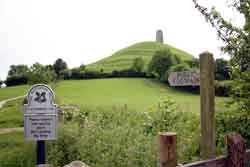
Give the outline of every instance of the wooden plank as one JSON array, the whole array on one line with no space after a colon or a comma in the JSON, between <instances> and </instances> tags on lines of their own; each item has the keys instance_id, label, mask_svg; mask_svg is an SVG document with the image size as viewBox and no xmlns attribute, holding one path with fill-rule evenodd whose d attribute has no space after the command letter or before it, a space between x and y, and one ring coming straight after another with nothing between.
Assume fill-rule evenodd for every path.
<instances>
[{"instance_id":1,"label":"wooden plank","mask_svg":"<svg viewBox=\"0 0 250 167\"><path fill-rule=\"evenodd\" d=\"M181 72L174 72L170 73L169 78L168 76L168 81L171 87L172 86L199 86L200 84L200 76L199 72L195 71L183 71Z\"/></svg>"},{"instance_id":2,"label":"wooden plank","mask_svg":"<svg viewBox=\"0 0 250 167\"><path fill-rule=\"evenodd\" d=\"M180 166L181 167L227 167L227 157L225 156L222 156L212 159L205 160L199 161L192 163ZM249 167L250 161L250 150L248 150L245 152L244 159L244 165L245 167Z\"/></svg>"},{"instance_id":3,"label":"wooden plank","mask_svg":"<svg viewBox=\"0 0 250 167\"><path fill-rule=\"evenodd\" d=\"M215 149L216 151L215 138L215 120L214 116L215 106L215 99L214 78L214 61L213 56L212 54L208 52L203 52L205 53L200 54L200 90L201 112L201 155L203 159L208 159L215 158L216 154Z\"/></svg>"},{"instance_id":4,"label":"wooden plank","mask_svg":"<svg viewBox=\"0 0 250 167\"><path fill-rule=\"evenodd\" d=\"M227 160L225 156L222 156L212 159L205 160L192 163L184 165L182 166L185 167L226 167L226 162Z\"/></svg>"},{"instance_id":5,"label":"wooden plank","mask_svg":"<svg viewBox=\"0 0 250 167\"><path fill-rule=\"evenodd\" d=\"M158 137L159 141L159 153L160 167L176 167L177 165L177 138L176 133L171 132L167 132L165 133L159 133Z\"/></svg>"}]
</instances>

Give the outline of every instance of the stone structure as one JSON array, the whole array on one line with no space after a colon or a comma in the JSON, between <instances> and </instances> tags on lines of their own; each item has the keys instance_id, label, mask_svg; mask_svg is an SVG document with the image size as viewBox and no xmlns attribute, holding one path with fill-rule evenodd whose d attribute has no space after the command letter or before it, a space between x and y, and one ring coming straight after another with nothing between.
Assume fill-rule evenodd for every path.
<instances>
[{"instance_id":1,"label":"stone structure","mask_svg":"<svg viewBox=\"0 0 250 167\"><path fill-rule=\"evenodd\" d=\"M65 167L90 167L84 163L80 161L74 161L69 164L64 166Z\"/></svg>"},{"instance_id":2,"label":"stone structure","mask_svg":"<svg viewBox=\"0 0 250 167\"><path fill-rule=\"evenodd\" d=\"M157 30L156 33L156 42L164 43L162 42L164 42L163 35L163 31L161 30Z\"/></svg>"}]
</instances>

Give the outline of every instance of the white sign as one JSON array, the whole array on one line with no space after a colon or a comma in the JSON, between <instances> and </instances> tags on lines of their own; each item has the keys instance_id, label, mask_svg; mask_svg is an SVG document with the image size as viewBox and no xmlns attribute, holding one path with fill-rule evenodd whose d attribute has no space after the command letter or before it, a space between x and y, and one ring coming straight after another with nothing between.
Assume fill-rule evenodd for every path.
<instances>
[{"instance_id":1,"label":"white sign","mask_svg":"<svg viewBox=\"0 0 250 167\"><path fill-rule=\"evenodd\" d=\"M55 140L57 137L57 127L58 121L57 108L55 104L53 104L54 100L54 95L52 90L46 85L41 84L37 84L32 87L29 92L27 98L29 103L24 105L24 121L25 139L30 140Z\"/></svg>"},{"instance_id":2,"label":"white sign","mask_svg":"<svg viewBox=\"0 0 250 167\"><path fill-rule=\"evenodd\" d=\"M170 84L170 86L199 86L200 84L200 76L199 72L193 71L184 71L182 72L172 72L169 76L168 80Z\"/></svg>"}]
</instances>

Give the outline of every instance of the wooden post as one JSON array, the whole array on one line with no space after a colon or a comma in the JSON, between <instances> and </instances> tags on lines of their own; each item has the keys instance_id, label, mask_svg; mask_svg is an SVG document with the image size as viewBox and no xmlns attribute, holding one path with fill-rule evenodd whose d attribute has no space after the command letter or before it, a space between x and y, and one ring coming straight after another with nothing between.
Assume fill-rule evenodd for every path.
<instances>
[{"instance_id":1,"label":"wooden post","mask_svg":"<svg viewBox=\"0 0 250 167\"><path fill-rule=\"evenodd\" d=\"M165 133L159 133L158 140L159 138L159 153L160 167L176 167L177 165L177 138L176 133L171 132L167 132Z\"/></svg>"},{"instance_id":2,"label":"wooden post","mask_svg":"<svg viewBox=\"0 0 250 167\"><path fill-rule=\"evenodd\" d=\"M214 78L214 61L213 56L212 54L208 52L203 52L205 53L200 54L200 92L201 110L201 114L200 112L201 118L201 155L203 159L214 158L216 154L215 149L216 151L215 140L215 121L214 117L215 107L215 99Z\"/></svg>"},{"instance_id":3,"label":"wooden post","mask_svg":"<svg viewBox=\"0 0 250 167\"><path fill-rule=\"evenodd\" d=\"M240 134L236 133L231 133L227 135L226 140L227 140L228 156L227 163L227 167L244 167L244 161L245 149L244 140Z\"/></svg>"}]
</instances>

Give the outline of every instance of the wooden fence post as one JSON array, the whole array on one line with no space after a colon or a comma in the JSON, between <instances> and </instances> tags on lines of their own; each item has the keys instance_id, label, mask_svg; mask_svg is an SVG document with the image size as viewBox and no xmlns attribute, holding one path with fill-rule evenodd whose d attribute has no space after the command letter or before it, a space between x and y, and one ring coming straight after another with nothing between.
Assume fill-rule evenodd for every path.
<instances>
[{"instance_id":1,"label":"wooden fence post","mask_svg":"<svg viewBox=\"0 0 250 167\"><path fill-rule=\"evenodd\" d=\"M200 112L201 118L201 155L203 159L214 158L216 154L215 149L216 151L215 140L215 121L214 116L215 108L215 104L214 100L215 100L214 78L214 61L213 56L212 54L208 52L204 52L199 55L200 61L200 88L201 114Z\"/></svg>"},{"instance_id":2,"label":"wooden fence post","mask_svg":"<svg viewBox=\"0 0 250 167\"><path fill-rule=\"evenodd\" d=\"M177 137L176 133L171 132L167 132L165 133L159 133L158 140L159 138L159 153L160 167L176 167L177 165Z\"/></svg>"},{"instance_id":3,"label":"wooden fence post","mask_svg":"<svg viewBox=\"0 0 250 167\"><path fill-rule=\"evenodd\" d=\"M244 167L244 161L245 149L244 140L240 134L236 133L231 133L226 136L226 138L228 151L227 166L228 167Z\"/></svg>"}]
</instances>

